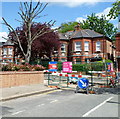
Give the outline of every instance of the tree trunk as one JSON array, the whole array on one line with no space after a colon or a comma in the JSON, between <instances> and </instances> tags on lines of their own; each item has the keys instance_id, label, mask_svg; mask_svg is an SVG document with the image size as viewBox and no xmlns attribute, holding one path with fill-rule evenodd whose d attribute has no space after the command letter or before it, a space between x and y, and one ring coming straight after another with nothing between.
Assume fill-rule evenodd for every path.
<instances>
[{"instance_id":1,"label":"tree trunk","mask_svg":"<svg viewBox=\"0 0 120 119\"><path fill-rule=\"evenodd\" d=\"M28 47L27 52L25 56L25 63L30 63L31 53L31 44L28 44Z\"/></svg>"}]
</instances>

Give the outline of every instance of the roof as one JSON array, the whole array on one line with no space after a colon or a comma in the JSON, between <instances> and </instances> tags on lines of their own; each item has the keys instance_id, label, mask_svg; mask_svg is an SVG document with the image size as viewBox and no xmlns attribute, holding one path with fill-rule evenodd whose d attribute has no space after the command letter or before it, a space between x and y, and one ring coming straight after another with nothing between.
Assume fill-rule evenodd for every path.
<instances>
[{"instance_id":1,"label":"roof","mask_svg":"<svg viewBox=\"0 0 120 119\"><path fill-rule=\"evenodd\" d=\"M94 31L95 30L86 29L82 29L80 30L74 31L71 37L72 38L92 38L103 37L103 35Z\"/></svg>"},{"instance_id":2,"label":"roof","mask_svg":"<svg viewBox=\"0 0 120 119\"><path fill-rule=\"evenodd\" d=\"M60 33L58 34L60 39L61 40L69 40L67 35L65 34Z\"/></svg>"},{"instance_id":3,"label":"roof","mask_svg":"<svg viewBox=\"0 0 120 119\"><path fill-rule=\"evenodd\" d=\"M0 42L0 47L2 47L5 42Z\"/></svg>"},{"instance_id":4,"label":"roof","mask_svg":"<svg viewBox=\"0 0 120 119\"><path fill-rule=\"evenodd\" d=\"M3 44L5 46L13 46L15 44L13 43L9 40L6 40L8 41Z\"/></svg>"}]
</instances>

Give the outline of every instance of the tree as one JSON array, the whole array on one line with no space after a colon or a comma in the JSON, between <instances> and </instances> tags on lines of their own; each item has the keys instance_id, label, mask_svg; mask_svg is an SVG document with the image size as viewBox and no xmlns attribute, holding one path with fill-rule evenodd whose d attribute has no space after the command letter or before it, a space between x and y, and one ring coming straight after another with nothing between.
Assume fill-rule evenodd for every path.
<instances>
[{"instance_id":1,"label":"tree","mask_svg":"<svg viewBox=\"0 0 120 119\"><path fill-rule=\"evenodd\" d=\"M81 23L81 27L84 29L90 29L102 34L105 36L106 36L113 40L115 39L115 33L117 32L117 28L116 27L115 29L113 24L109 22L109 19L108 21L104 15L100 16L102 17L96 16L93 12L89 17L88 15L86 20L83 20L83 23Z\"/></svg>"},{"instance_id":2,"label":"tree","mask_svg":"<svg viewBox=\"0 0 120 119\"><path fill-rule=\"evenodd\" d=\"M46 33L51 32L51 30L47 31L45 31L45 28L48 27L49 28L54 25L55 21L52 21L52 20L47 23L44 24L46 24L46 27L39 28L38 28L33 34L31 30L34 23L34 21L36 18L40 18L42 16L39 16L43 11L46 7L48 3L44 4L39 2L38 1L34 7L32 0L31 2L28 2L20 3L20 12L17 13L20 15L21 19L21 21L19 21L23 26L24 24L24 30L23 30L25 38L27 39L25 39L26 45L26 51L25 53L24 47L21 46L23 46L21 42L20 43L20 39L21 35L20 37L18 30L16 30L3 18L2 18L4 22L4 23L8 28L9 32L12 32L13 36L14 34L14 38L15 40L16 38L15 43L17 39L17 41L19 45L19 47L25 59L25 62L28 63L30 62L31 52L31 50L33 42L41 36L45 35Z\"/></svg>"},{"instance_id":3,"label":"tree","mask_svg":"<svg viewBox=\"0 0 120 119\"><path fill-rule=\"evenodd\" d=\"M67 22L69 23L65 23L61 24L59 31L59 32L64 33L68 31L70 31L74 30L74 26L78 24L78 22Z\"/></svg>"},{"instance_id":4,"label":"tree","mask_svg":"<svg viewBox=\"0 0 120 119\"><path fill-rule=\"evenodd\" d=\"M114 40L115 34L117 30L118 29L113 27L115 26L111 23L109 23L109 19L108 21L104 15L100 16L102 17L96 16L93 12L89 17L88 15L86 20L82 20L84 21L80 23L79 22L81 28L84 29L90 29L102 34L103 34L108 37ZM69 23L62 24L60 30L60 31L64 33L65 32L69 31L71 27L73 31L74 30L74 26L79 23L76 22L67 22Z\"/></svg>"},{"instance_id":5,"label":"tree","mask_svg":"<svg viewBox=\"0 0 120 119\"><path fill-rule=\"evenodd\" d=\"M110 18L111 20L113 18L114 19L118 17L118 14L120 14L120 1L118 0L116 2L111 5L114 7L111 8L108 15Z\"/></svg>"},{"instance_id":6,"label":"tree","mask_svg":"<svg viewBox=\"0 0 120 119\"><path fill-rule=\"evenodd\" d=\"M58 50L58 49L60 45L58 34L59 33L55 32L46 26L46 24L37 23L33 23L35 24L32 24L31 29L31 35L33 36L35 32L39 29L43 29L44 27L44 31L43 32L47 31L47 33L43 35L38 37L37 39L33 41L31 48L31 56L30 61L33 61L37 59L37 58L41 59L41 57L46 57L50 59L50 56L53 51L54 50ZM19 39L24 52L26 53L27 51L27 39L24 33L25 28L24 24L23 26L19 27L15 30L18 35L19 33ZM8 36L11 41L14 41L15 45L15 54L16 56L21 55L19 56L24 57L19 46L19 44L15 37L14 36L14 32L10 32Z\"/></svg>"}]
</instances>

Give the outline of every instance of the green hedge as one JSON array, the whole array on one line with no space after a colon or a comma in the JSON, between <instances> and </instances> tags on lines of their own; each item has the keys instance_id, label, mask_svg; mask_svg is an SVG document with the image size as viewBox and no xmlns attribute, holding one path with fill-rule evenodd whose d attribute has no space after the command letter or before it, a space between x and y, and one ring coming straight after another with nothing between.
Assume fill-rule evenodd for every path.
<instances>
[{"instance_id":1,"label":"green hedge","mask_svg":"<svg viewBox=\"0 0 120 119\"><path fill-rule=\"evenodd\" d=\"M73 71L76 71L87 72L91 70L96 71L101 71L105 70L105 63L113 63L112 62L111 60L105 60L105 62L104 64L103 61L99 61L90 63L78 64L73 64L72 67ZM46 67L47 70L48 68L49 61L42 61L41 64L42 66ZM62 62L58 62L57 65L58 63L58 71L61 71L62 69Z\"/></svg>"}]
</instances>

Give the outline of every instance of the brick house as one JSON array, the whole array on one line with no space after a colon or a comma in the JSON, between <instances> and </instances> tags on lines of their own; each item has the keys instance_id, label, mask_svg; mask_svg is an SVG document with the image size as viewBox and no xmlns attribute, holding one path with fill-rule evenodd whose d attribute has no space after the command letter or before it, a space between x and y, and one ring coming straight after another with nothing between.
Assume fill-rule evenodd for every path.
<instances>
[{"instance_id":1,"label":"brick house","mask_svg":"<svg viewBox=\"0 0 120 119\"><path fill-rule=\"evenodd\" d=\"M101 34L89 29L80 29L80 26L77 25L74 31L70 31L66 33L59 33L59 37L61 45L61 46L58 51L54 51L54 52L51 57L53 58L50 58L54 61L63 61L61 62L67 61L71 61L76 64L83 62L96 61L102 60L103 58L105 59L109 59L114 61L115 54L115 50L113 47L111 39L108 38ZM2 62L13 62L17 63L18 62L22 62L22 58L21 60L18 55L16 58L14 52L14 49L15 51L13 42L12 44L9 40L1 45L0 46L1 50L0 51L2 50L1 59ZM116 46L118 44L120 44L116 42ZM118 45L117 47L119 48ZM117 39L117 36L116 37Z\"/></svg>"},{"instance_id":2,"label":"brick house","mask_svg":"<svg viewBox=\"0 0 120 119\"><path fill-rule=\"evenodd\" d=\"M120 71L120 33L117 33L116 36L116 56L118 68L118 71Z\"/></svg>"},{"instance_id":3,"label":"brick house","mask_svg":"<svg viewBox=\"0 0 120 119\"><path fill-rule=\"evenodd\" d=\"M14 47L14 43L10 43L12 42L9 40L5 41L7 42L0 42L1 46L0 44L0 59L1 61L0 62L7 63L11 63L15 62L16 63L21 62L21 58L20 60L19 56L15 56L15 51L14 53L15 48Z\"/></svg>"},{"instance_id":4,"label":"brick house","mask_svg":"<svg viewBox=\"0 0 120 119\"><path fill-rule=\"evenodd\" d=\"M111 39L108 38L101 34L89 29L80 29L80 27L81 26L77 25L74 31L70 31L66 33L62 34L60 32L59 36L61 44L61 48L58 51L58 61L71 61L76 64L77 63L93 61L98 61L103 59L108 59L113 60L113 54L115 54L115 49L113 49L113 47ZM56 53L57 55L57 52Z\"/></svg>"},{"instance_id":5,"label":"brick house","mask_svg":"<svg viewBox=\"0 0 120 119\"><path fill-rule=\"evenodd\" d=\"M0 62L2 62L3 54L2 56L3 52L3 44L6 42L0 42Z\"/></svg>"}]
</instances>

